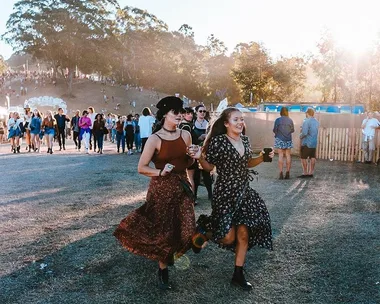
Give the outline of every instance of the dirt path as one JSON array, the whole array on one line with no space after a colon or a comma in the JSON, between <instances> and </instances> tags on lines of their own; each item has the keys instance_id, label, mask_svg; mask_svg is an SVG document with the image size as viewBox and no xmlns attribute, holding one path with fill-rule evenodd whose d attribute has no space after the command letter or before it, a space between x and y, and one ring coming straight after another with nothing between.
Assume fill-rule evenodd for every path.
<instances>
[{"instance_id":1,"label":"dirt path","mask_svg":"<svg viewBox=\"0 0 380 304\"><path fill-rule=\"evenodd\" d=\"M156 263L133 255L123 250L112 236L113 229L125 215L143 202L149 179L136 174L138 155L117 155L113 145L106 143L104 155L77 153L71 145L65 153L56 151L53 155L26 153L15 155L8 153L8 145L0 145L1 190L0 209L0 303L214 303L380 303L380 172L378 167L369 165L319 161L315 178L306 180L294 178L301 173L298 158L293 161L294 168L291 180L277 181L276 163L259 165L260 178L251 184L263 197L271 214L274 238L274 252L256 249L249 252L246 267L249 279L254 286L252 293L245 293L231 287L229 283L233 268L233 255L210 243L198 256L190 252L169 270L174 287L173 292L162 294L156 287ZM210 203L204 198L196 208L197 215L210 211ZM201 196L206 199L206 192L201 188Z\"/></svg>"}]
</instances>

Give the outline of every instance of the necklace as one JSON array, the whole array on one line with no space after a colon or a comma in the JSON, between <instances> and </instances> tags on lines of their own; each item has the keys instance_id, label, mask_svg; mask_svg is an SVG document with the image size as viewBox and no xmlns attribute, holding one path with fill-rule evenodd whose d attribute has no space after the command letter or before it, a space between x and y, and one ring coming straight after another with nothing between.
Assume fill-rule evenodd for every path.
<instances>
[{"instance_id":1,"label":"necklace","mask_svg":"<svg viewBox=\"0 0 380 304\"><path fill-rule=\"evenodd\" d=\"M203 123L205 122L204 118L202 121L200 121L197 119L198 125L199 123L202 129L203 127Z\"/></svg>"},{"instance_id":2,"label":"necklace","mask_svg":"<svg viewBox=\"0 0 380 304\"><path fill-rule=\"evenodd\" d=\"M164 127L162 127L163 130L169 133L175 133L177 129L171 130L169 130Z\"/></svg>"}]
</instances>

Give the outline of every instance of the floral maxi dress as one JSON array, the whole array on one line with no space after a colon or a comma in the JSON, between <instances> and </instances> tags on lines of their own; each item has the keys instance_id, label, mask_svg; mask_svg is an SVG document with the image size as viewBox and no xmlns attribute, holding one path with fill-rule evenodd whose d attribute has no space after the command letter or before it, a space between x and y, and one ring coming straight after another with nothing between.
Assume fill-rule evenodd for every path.
<instances>
[{"instance_id":1,"label":"floral maxi dress","mask_svg":"<svg viewBox=\"0 0 380 304\"><path fill-rule=\"evenodd\" d=\"M201 216L198 220L199 225L207 226L211 228L213 235L213 241L217 241L225 237L233 225L247 225L249 233L248 248L249 249L256 245L272 250L272 237L270 216L263 200L256 191L249 186L250 177L248 167L248 162L253 153L247 136L241 136L245 150L244 154L242 157L225 135L219 135L211 139L206 154L206 160L210 163L216 166L217 174L217 179L213 190L212 211L211 216ZM236 244L220 246L230 250L235 251Z\"/></svg>"},{"instance_id":2,"label":"floral maxi dress","mask_svg":"<svg viewBox=\"0 0 380 304\"><path fill-rule=\"evenodd\" d=\"M127 217L123 219L115 230L114 235L121 243L124 248L135 254L143 256L150 259L172 264L175 256L179 257L191 248L191 239L195 231L194 198L188 195L186 188L191 189L187 178L186 169L193 161L186 156L186 145L181 135L177 140L165 140L161 138L161 148L159 153L154 156L152 160L158 169L163 169L166 163L170 163L175 166L172 172L166 176L152 177L150 182L145 204L130 213Z\"/></svg>"}]
</instances>

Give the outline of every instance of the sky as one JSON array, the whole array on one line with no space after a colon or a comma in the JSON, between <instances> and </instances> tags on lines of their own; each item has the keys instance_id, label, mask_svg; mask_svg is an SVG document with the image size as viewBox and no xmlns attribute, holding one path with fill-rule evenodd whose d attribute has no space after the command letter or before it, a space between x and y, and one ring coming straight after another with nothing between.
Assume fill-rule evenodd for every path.
<instances>
[{"instance_id":1,"label":"sky","mask_svg":"<svg viewBox=\"0 0 380 304\"><path fill-rule=\"evenodd\" d=\"M289 57L316 53L316 46L325 30L330 29L336 38L338 44L355 52L360 52L372 46L380 29L380 1L376 0L271 0L196 0L188 1L168 0L119 0L120 7L129 6L145 9L167 23L171 31L179 29L182 24L187 24L191 26L195 34L195 40L198 44L206 45L208 36L212 34L225 43L230 53L239 42L261 42L275 59L281 56ZM2 1L2 8L0 12L0 33L3 34L6 30L6 22L12 12L15 0ZM7 60L12 53L12 48L1 41L0 46L0 54Z\"/></svg>"}]
</instances>

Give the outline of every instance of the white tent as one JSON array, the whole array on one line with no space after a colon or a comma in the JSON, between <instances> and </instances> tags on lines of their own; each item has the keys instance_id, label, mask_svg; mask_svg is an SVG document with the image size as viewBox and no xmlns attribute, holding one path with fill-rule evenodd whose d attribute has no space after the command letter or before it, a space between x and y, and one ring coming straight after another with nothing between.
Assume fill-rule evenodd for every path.
<instances>
[{"instance_id":1,"label":"white tent","mask_svg":"<svg viewBox=\"0 0 380 304\"><path fill-rule=\"evenodd\" d=\"M59 107L63 109L66 114L67 110L67 105L65 101L59 98L57 98L50 96L42 96L38 97L33 97L29 99L25 100L24 107L30 107L31 109L36 108L39 106L48 107L59 108Z\"/></svg>"},{"instance_id":2,"label":"white tent","mask_svg":"<svg viewBox=\"0 0 380 304\"><path fill-rule=\"evenodd\" d=\"M235 106L235 108L239 109L241 112L251 112L250 110L244 107L241 103L237 103Z\"/></svg>"},{"instance_id":3,"label":"white tent","mask_svg":"<svg viewBox=\"0 0 380 304\"><path fill-rule=\"evenodd\" d=\"M7 119L9 114L8 109L3 107L0 107L0 119Z\"/></svg>"},{"instance_id":4,"label":"white tent","mask_svg":"<svg viewBox=\"0 0 380 304\"><path fill-rule=\"evenodd\" d=\"M221 100L216 110L214 111L217 112L221 112L227 108L228 106L228 101L226 97L224 100L223 98L222 102Z\"/></svg>"}]
</instances>

